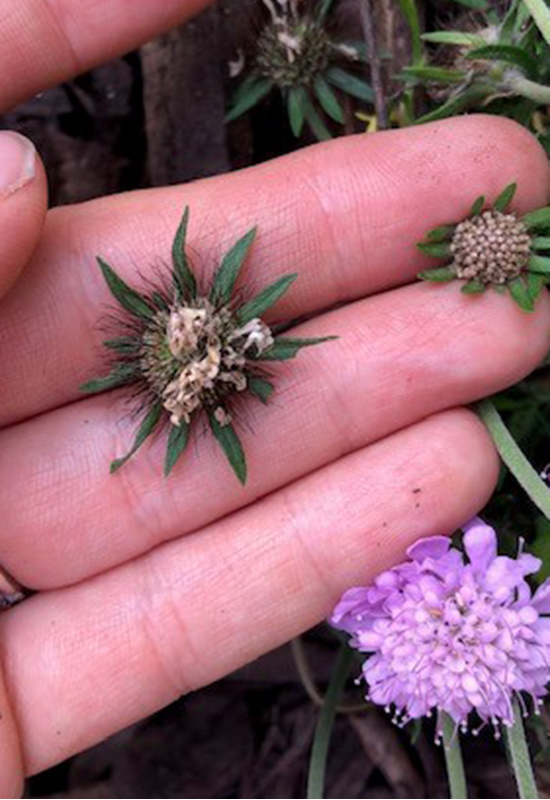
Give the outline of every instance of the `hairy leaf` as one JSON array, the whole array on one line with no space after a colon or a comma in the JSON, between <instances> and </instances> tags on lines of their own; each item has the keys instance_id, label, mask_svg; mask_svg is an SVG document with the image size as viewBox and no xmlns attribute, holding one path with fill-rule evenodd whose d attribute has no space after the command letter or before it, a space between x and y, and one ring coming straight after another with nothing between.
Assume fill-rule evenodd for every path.
<instances>
[{"instance_id":1,"label":"hairy leaf","mask_svg":"<svg viewBox=\"0 0 550 800\"><path fill-rule=\"evenodd\" d=\"M134 364L122 364L115 367L107 376L86 382L79 387L79 391L91 394L99 393L121 387L129 384L135 381L138 371L138 367Z\"/></svg>"},{"instance_id":2,"label":"hairy leaf","mask_svg":"<svg viewBox=\"0 0 550 800\"><path fill-rule=\"evenodd\" d=\"M245 113L267 96L274 86L273 80L266 78L262 78L254 77L254 79L247 83L244 90L239 93L234 99L233 106L228 113L225 118L226 123L233 121Z\"/></svg>"},{"instance_id":3,"label":"hairy leaf","mask_svg":"<svg viewBox=\"0 0 550 800\"><path fill-rule=\"evenodd\" d=\"M445 258L451 255L450 243L446 242L421 242L417 244L417 248L424 254L436 258Z\"/></svg>"},{"instance_id":4,"label":"hairy leaf","mask_svg":"<svg viewBox=\"0 0 550 800\"><path fill-rule=\"evenodd\" d=\"M512 200L516 192L517 188L517 183L514 182L506 187L493 203L493 207L496 211L503 212L505 211Z\"/></svg>"},{"instance_id":5,"label":"hairy leaf","mask_svg":"<svg viewBox=\"0 0 550 800\"><path fill-rule=\"evenodd\" d=\"M135 316L140 318L151 319L154 315L154 311L144 297L125 283L107 263L101 257L97 257L97 260L106 282L112 294L121 306Z\"/></svg>"},{"instance_id":6,"label":"hairy leaf","mask_svg":"<svg viewBox=\"0 0 550 800\"><path fill-rule=\"evenodd\" d=\"M479 281L471 280L464 284L461 288L461 292L464 294L480 294L486 291L487 286Z\"/></svg>"},{"instance_id":7,"label":"hairy leaf","mask_svg":"<svg viewBox=\"0 0 550 800\"><path fill-rule=\"evenodd\" d=\"M168 441L165 460L164 471L164 475L168 477L188 443L189 437L189 430L190 426L183 421L179 427L175 425L171 425Z\"/></svg>"},{"instance_id":8,"label":"hairy leaf","mask_svg":"<svg viewBox=\"0 0 550 800\"><path fill-rule=\"evenodd\" d=\"M189 265L185 249L188 224L189 220L189 207L187 206L184 211L183 215L175 236L172 249L173 273L173 278L175 287L183 298L190 299L194 297L196 293L196 279Z\"/></svg>"},{"instance_id":9,"label":"hairy leaf","mask_svg":"<svg viewBox=\"0 0 550 800\"><path fill-rule=\"evenodd\" d=\"M145 441L153 432L160 421L163 409L162 403L158 400L151 408L143 420L139 428L133 445L129 452L122 458L114 460L111 464L110 471L112 474L119 470L141 446Z\"/></svg>"},{"instance_id":10,"label":"hairy leaf","mask_svg":"<svg viewBox=\"0 0 550 800\"><path fill-rule=\"evenodd\" d=\"M273 345L259 356L257 360L280 361L289 360L294 358L302 348L317 345L329 341L339 339L335 336L326 336L328 337L308 338L277 337Z\"/></svg>"},{"instance_id":11,"label":"hairy leaf","mask_svg":"<svg viewBox=\"0 0 550 800\"><path fill-rule=\"evenodd\" d=\"M263 403L266 404L274 390L274 387L272 383L264 379L257 376L252 376L248 378L247 386L248 391Z\"/></svg>"},{"instance_id":12,"label":"hairy leaf","mask_svg":"<svg viewBox=\"0 0 550 800\"><path fill-rule=\"evenodd\" d=\"M215 275L210 297L211 301L215 304L225 304L230 301L238 275L256 235L257 228L254 228L249 231L240 239L237 242L224 257L220 266Z\"/></svg>"},{"instance_id":13,"label":"hairy leaf","mask_svg":"<svg viewBox=\"0 0 550 800\"><path fill-rule=\"evenodd\" d=\"M419 272L417 277L422 280L437 282L448 282L453 280L457 277L454 271L450 266L445 266Z\"/></svg>"},{"instance_id":14,"label":"hairy leaf","mask_svg":"<svg viewBox=\"0 0 550 800\"><path fill-rule=\"evenodd\" d=\"M327 115L339 124L344 124L345 120L343 110L335 94L326 81L321 76L317 76L314 83L314 90L317 98L321 106Z\"/></svg>"},{"instance_id":15,"label":"hairy leaf","mask_svg":"<svg viewBox=\"0 0 550 800\"><path fill-rule=\"evenodd\" d=\"M287 101L287 106L289 121L293 135L298 138L302 132L305 119L305 114L307 103L307 93L303 86L296 86L289 89Z\"/></svg>"},{"instance_id":16,"label":"hairy leaf","mask_svg":"<svg viewBox=\"0 0 550 800\"><path fill-rule=\"evenodd\" d=\"M297 274L290 274L279 279L265 289L249 301L236 311L236 317L239 324L244 325L255 317L260 317L284 295L291 285L297 278Z\"/></svg>"},{"instance_id":17,"label":"hairy leaf","mask_svg":"<svg viewBox=\"0 0 550 800\"><path fill-rule=\"evenodd\" d=\"M240 440L231 424L221 426L211 413L209 416L210 425L214 436L220 445L228 461L235 473L239 481L244 485L247 478L247 467L245 455Z\"/></svg>"},{"instance_id":18,"label":"hairy leaf","mask_svg":"<svg viewBox=\"0 0 550 800\"><path fill-rule=\"evenodd\" d=\"M369 103L374 102L374 94L372 88L363 80L338 67L333 66L327 70L325 74L326 80L337 88L352 96Z\"/></svg>"},{"instance_id":19,"label":"hairy leaf","mask_svg":"<svg viewBox=\"0 0 550 800\"><path fill-rule=\"evenodd\" d=\"M526 283L522 277L520 276L507 284L510 294L518 306L524 311L531 312L534 310L534 303Z\"/></svg>"}]
</instances>

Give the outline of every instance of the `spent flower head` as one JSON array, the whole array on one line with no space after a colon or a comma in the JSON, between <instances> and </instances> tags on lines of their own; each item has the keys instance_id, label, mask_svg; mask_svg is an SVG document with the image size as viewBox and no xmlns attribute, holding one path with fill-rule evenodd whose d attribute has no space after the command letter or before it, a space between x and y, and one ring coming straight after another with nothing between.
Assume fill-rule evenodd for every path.
<instances>
[{"instance_id":1,"label":"spent flower head","mask_svg":"<svg viewBox=\"0 0 550 800\"><path fill-rule=\"evenodd\" d=\"M464 527L463 543L467 558L445 537L437 536L417 541L407 552L409 560L378 576L370 587L352 589L346 592L332 614L331 625L350 633L350 646L372 655L364 662L362 673L368 687L367 698L374 703L395 710L395 721L401 724L437 711L448 713L463 730L467 727L469 714L474 711L484 723L511 725L513 721L512 701L516 696L523 705L522 693L531 697L535 710L540 707L550 676L550 617L550 579L543 583L533 596L525 576L539 571L542 562L532 555L520 553L516 559L497 555L497 538L494 530L478 518Z\"/></svg>"},{"instance_id":2,"label":"spent flower head","mask_svg":"<svg viewBox=\"0 0 550 800\"><path fill-rule=\"evenodd\" d=\"M255 42L255 52L247 75L237 90L226 120L231 121L238 118L260 102L274 90L282 94L293 134L299 138L306 123L319 140L331 138L331 134L326 124L327 118L341 125L345 123L344 112L338 94L348 95L370 104L374 101L372 89L359 75L353 73L353 64L364 60L361 46L357 43L336 41L327 28L327 17L333 4L332 0L309 2L302 0L262 0L269 13L269 18Z\"/></svg>"},{"instance_id":3,"label":"spent flower head","mask_svg":"<svg viewBox=\"0 0 550 800\"><path fill-rule=\"evenodd\" d=\"M235 284L256 232L253 228L235 244L225 256L215 274L209 291L201 292L186 255L185 244L189 215L186 209L174 240L172 251L173 268L169 283L141 293L127 285L102 258L97 260L109 288L125 315L117 320L117 335L103 343L110 353L110 371L107 376L90 381L81 387L82 392L96 393L121 387L130 387L133 397L142 398L138 409L143 417L132 448L125 456L112 462L110 471L115 472L130 458L150 435L165 425L169 428L164 474L170 473L188 443L190 426L200 413L206 413L213 433L240 481L245 483L247 472L245 454L232 422L231 406L236 398L248 394L267 404L274 387L270 380L269 364L294 358L302 348L335 338L331 337L301 339L279 336L262 319L263 314L282 297L296 278L296 274L283 276L247 302L235 299Z\"/></svg>"},{"instance_id":4,"label":"spent flower head","mask_svg":"<svg viewBox=\"0 0 550 800\"><path fill-rule=\"evenodd\" d=\"M417 246L425 255L447 259L447 265L423 271L417 276L423 280L442 283L458 280L463 282L461 292L468 294L479 294L491 287L501 292L507 290L516 303L525 311L533 311L536 300L543 288L550 280L550 236L545 236L544 232L550 232L550 207L541 208L520 217L507 209L516 191L516 184L508 185L491 206L486 207L484 197L479 197L474 203L467 218L458 223L440 226L428 232L424 240Z\"/></svg>"}]
</instances>

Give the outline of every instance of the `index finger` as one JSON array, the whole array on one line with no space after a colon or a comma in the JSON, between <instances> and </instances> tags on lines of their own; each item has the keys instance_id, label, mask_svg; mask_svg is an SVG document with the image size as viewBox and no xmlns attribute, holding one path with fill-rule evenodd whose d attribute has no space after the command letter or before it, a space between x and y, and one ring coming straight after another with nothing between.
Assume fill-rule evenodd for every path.
<instances>
[{"instance_id":1,"label":"index finger","mask_svg":"<svg viewBox=\"0 0 550 800\"><path fill-rule=\"evenodd\" d=\"M28 97L118 55L133 49L154 36L179 24L209 4L210 0L117 0L3 0L0 9L0 110L8 108Z\"/></svg>"}]
</instances>

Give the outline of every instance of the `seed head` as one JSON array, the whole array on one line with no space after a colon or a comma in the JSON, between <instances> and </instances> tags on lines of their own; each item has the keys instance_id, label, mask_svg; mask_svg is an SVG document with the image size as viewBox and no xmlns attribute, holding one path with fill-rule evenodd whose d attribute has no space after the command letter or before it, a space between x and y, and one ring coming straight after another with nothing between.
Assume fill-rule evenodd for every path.
<instances>
[{"instance_id":1,"label":"seed head","mask_svg":"<svg viewBox=\"0 0 550 800\"><path fill-rule=\"evenodd\" d=\"M310 86L316 77L325 70L329 63L331 43L323 26L311 17L296 20L284 18L276 22L268 24L261 33L257 45L257 67L261 75L271 79L280 89L300 85Z\"/></svg>"},{"instance_id":2,"label":"seed head","mask_svg":"<svg viewBox=\"0 0 550 800\"><path fill-rule=\"evenodd\" d=\"M480 215L462 222L456 227L450 247L453 258L452 265L458 279L477 280L484 284L503 284L519 276L529 260L531 238L524 223L513 214L492 210L488 210Z\"/></svg>"}]
</instances>

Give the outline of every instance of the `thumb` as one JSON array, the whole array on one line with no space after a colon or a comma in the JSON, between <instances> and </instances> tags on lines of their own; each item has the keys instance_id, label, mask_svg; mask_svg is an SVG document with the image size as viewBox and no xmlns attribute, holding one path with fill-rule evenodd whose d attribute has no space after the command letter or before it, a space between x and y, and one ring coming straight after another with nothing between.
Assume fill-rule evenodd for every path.
<instances>
[{"instance_id":1,"label":"thumb","mask_svg":"<svg viewBox=\"0 0 550 800\"><path fill-rule=\"evenodd\" d=\"M43 225L47 204L47 190L44 170L33 145L29 140L17 133L9 131L0 131L0 298L9 289L29 259L35 247Z\"/></svg>"}]
</instances>

